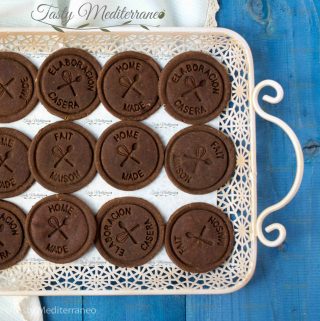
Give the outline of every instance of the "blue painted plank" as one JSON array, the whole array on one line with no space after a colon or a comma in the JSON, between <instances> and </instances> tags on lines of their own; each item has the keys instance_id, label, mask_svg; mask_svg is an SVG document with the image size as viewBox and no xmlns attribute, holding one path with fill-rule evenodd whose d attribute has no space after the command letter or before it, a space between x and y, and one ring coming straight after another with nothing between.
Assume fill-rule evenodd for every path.
<instances>
[{"instance_id":1,"label":"blue painted plank","mask_svg":"<svg viewBox=\"0 0 320 321\"><path fill-rule=\"evenodd\" d=\"M140 296L106 297L83 297L83 306L95 309L96 313L95 315L89 314L85 314L83 320L86 321L93 321L97 320L102 321L116 320L127 321L148 321L152 320L171 321L185 321L185 296Z\"/></svg>"},{"instance_id":2,"label":"blue painted plank","mask_svg":"<svg viewBox=\"0 0 320 321\"><path fill-rule=\"evenodd\" d=\"M285 89L285 100L276 107L264 104L265 110L285 120L295 131L304 147L305 163L305 175L301 189L295 200L287 207L274 215L268 222L279 222L285 225L288 233L286 243L277 249L269 249L260 245L256 272L254 277L247 287L236 293L224 296L213 296L187 297L187 320L294 320L320 320L320 308L319 304L320 286L319 268L320 264L320 217L319 213L320 203L319 191L320 177L318 171L320 159L320 134L319 130L320 114L319 110L320 100L319 92L320 82L319 2L310 0L302 1L284 1L250 0L246 2L238 1L222 1L219 16L220 25L238 31L249 42L254 56L256 77L257 82L269 78L279 81ZM295 162L290 142L278 128L258 118L257 122L258 150L258 198L260 211L283 197L291 186L295 172Z\"/></svg>"}]
</instances>

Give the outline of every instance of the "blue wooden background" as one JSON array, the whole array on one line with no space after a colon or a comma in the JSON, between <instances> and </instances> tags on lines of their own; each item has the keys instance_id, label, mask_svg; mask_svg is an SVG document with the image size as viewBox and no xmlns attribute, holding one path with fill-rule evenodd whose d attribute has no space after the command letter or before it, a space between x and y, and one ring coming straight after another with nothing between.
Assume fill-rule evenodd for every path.
<instances>
[{"instance_id":1,"label":"blue wooden background","mask_svg":"<svg viewBox=\"0 0 320 321\"><path fill-rule=\"evenodd\" d=\"M41 303L46 307L92 308L91 313L75 314L46 314L44 318L48 321L96 320L101 321L188 320L251 321L297 320L320 321L320 197L319 193L320 179L319 171L320 151L320 24L320 0L220 0L221 8L218 17L218 25L237 31L247 40L252 49L255 65L256 81L270 78L280 82L285 90L285 98L281 104L274 106L264 104L265 110L285 120L296 132L303 146L305 161L305 174L301 189L294 201L283 210L275 214L268 222L278 221L287 227L287 241L282 247L270 249L259 244L257 268L254 277L245 288L233 294L221 296L180 296L94 297L41 297ZM259 211L279 200L286 194L292 183L295 172L295 163L292 146L280 129L257 118L258 152Z\"/></svg>"}]
</instances>

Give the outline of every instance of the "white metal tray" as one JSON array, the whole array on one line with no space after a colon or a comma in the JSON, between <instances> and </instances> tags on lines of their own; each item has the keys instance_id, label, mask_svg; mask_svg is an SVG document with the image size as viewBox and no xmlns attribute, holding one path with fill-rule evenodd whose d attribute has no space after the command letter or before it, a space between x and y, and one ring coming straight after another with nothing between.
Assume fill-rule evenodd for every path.
<instances>
[{"instance_id":1,"label":"white metal tray","mask_svg":"<svg viewBox=\"0 0 320 321\"><path fill-rule=\"evenodd\" d=\"M73 32L59 33L46 30L0 30L0 51L16 51L26 56L39 66L48 54L62 47L78 47L89 51L103 64L114 54L128 50L140 51L152 56L163 66L177 54L191 50L207 52L220 61L227 69L232 81L232 98L224 113L209 124L225 132L235 143L237 154L237 164L234 176L227 185L215 192L207 195L192 196L178 190L168 179L163 170L159 178L142 190L131 192L118 191L110 186L97 175L93 182L75 194L85 201L95 213L107 201L116 197L127 195L143 197L154 203L167 221L174 210L187 203L199 201L209 202L219 207L229 216L233 223L236 241L233 253L224 265L206 274L187 273L172 264L163 249L150 263L134 268L120 268L107 263L94 248L81 259L69 264L55 264L42 260L32 249L22 262L6 270L0 272L0 295L70 295L147 294L195 294L199 293L218 294L236 291L248 283L254 273L257 254L257 238L267 246L278 246L285 239L286 233L285 228L279 224L272 224L266 228L266 233L277 229L280 233L275 240L269 241L263 234L262 225L266 216L284 206L293 198L299 187L303 173L303 158L300 145L294 133L285 123L261 110L258 101L259 91L266 86L272 86L276 92L275 97L263 96L264 100L273 104L278 103L283 98L283 91L280 85L268 79L254 87L254 72L251 51L244 39L232 31L220 28L183 29L179 28L161 29L154 31L145 31L124 28L111 32ZM289 193L282 201L268 208L257 218L257 198L255 113L281 127L288 135L294 146L297 159L297 171L295 180ZM33 112L22 120L6 125L21 130L32 138L40 128L58 119L47 112L40 102ZM172 118L162 108L144 122L155 130L166 144L173 134L187 126ZM94 113L78 122L98 137L106 127L117 120L100 105ZM52 194L37 183L25 193L9 200L23 208L27 214L33 204L43 197Z\"/></svg>"}]
</instances>

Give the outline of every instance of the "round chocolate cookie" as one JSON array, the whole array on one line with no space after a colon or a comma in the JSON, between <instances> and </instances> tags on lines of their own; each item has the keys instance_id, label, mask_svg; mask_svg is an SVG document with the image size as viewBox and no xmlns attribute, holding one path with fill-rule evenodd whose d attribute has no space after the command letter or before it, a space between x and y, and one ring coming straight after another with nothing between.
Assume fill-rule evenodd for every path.
<instances>
[{"instance_id":1,"label":"round chocolate cookie","mask_svg":"<svg viewBox=\"0 0 320 321\"><path fill-rule=\"evenodd\" d=\"M170 218L167 224L165 243L167 253L174 263L182 269L189 272L202 273L208 272L224 263L231 253L234 246L234 234L232 224L227 216L220 210L211 205L204 203L192 203L184 206L177 210Z\"/></svg>"},{"instance_id":2,"label":"round chocolate cookie","mask_svg":"<svg viewBox=\"0 0 320 321\"><path fill-rule=\"evenodd\" d=\"M37 69L30 61L23 56L19 54L11 52L0 52L0 123L7 123L16 121L27 115L34 108L38 101L35 90L35 81L37 74Z\"/></svg>"},{"instance_id":3,"label":"round chocolate cookie","mask_svg":"<svg viewBox=\"0 0 320 321\"><path fill-rule=\"evenodd\" d=\"M132 267L141 265L146 263L154 257L161 248L163 244L165 225L161 215L155 207L143 199L131 197L125 197L112 200L105 204L99 211L96 217L98 228L96 246L101 255L108 261L116 265L123 267Z\"/></svg>"},{"instance_id":4,"label":"round chocolate cookie","mask_svg":"<svg viewBox=\"0 0 320 321\"><path fill-rule=\"evenodd\" d=\"M33 184L34 180L29 169L28 158L28 150L31 143L30 139L20 132L14 129L1 127L0 130L0 198L5 198L17 196L25 191Z\"/></svg>"},{"instance_id":5,"label":"round chocolate cookie","mask_svg":"<svg viewBox=\"0 0 320 321\"><path fill-rule=\"evenodd\" d=\"M119 189L126 190L135 190L143 187L147 185L156 178L162 168L164 156L164 151L163 146L158 136L148 127L138 122L130 121L121 121L111 126L102 134L97 143L95 153L95 158L97 169L101 176L111 185Z\"/></svg>"},{"instance_id":6,"label":"round chocolate cookie","mask_svg":"<svg viewBox=\"0 0 320 321\"><path fill-rule=\"evenodd\" d=\"M161 101L165 106L167 112L175 118L186 123L193 124L203 124L213 119L219 115L226 106L231 97L231 87L230 80L225 67L211 56L200 52L186 52L175 57L166 65L161 74L159 85L159 92Z\"/></svg>"},{"instance_id":7,"label":"round chocolate cookie","mask_svg":"<svg viewBox=\"0 0 320 321\"><path fill-rule=\"evenodd\" d=\"M196 194L205 194L213 191L224 185L230 178L234 171L236 163L236 155L234 146L232 141L221 132L206 125L200 126L191 126L179 132L173 136L167 145L165 159L165 166L167 174L172 182L179 188L187 193Z\"/></svg>"},{"instance_id":8,"label":"round chocolate cookie","mask_svg":"<svg viewBox=\"0 0 320 321\"><path fill-rule=\"evenodd\" d=\"M98 89L100 100L109 111L115 116L124 120L142 120L146 118L156 111L161 106L158 91L158 84L161 70L159 66L150 56L137 52L131 51L127 51L114 56L108 60L100 74L98 81Z\"/></svg>"},{"instance_id":9,"label":"round chocolate cookie","mask_svg":"<svg viewBox=\"0 0 320 321\"><path fill-rule=\"evenodd\" d=\"M101 68L96 59L84 50L73 48L66 48L57 51L48 56L40 67L36 83L39 99L49 112L57 116L66 120L73 120L82 118L90 114L99 104L99 100L97 90L97 84L98 74Z\"/></svg>"},{"instance_id":10,"label":"round chocolate cookie","mask_svg":"<svg viewBox=\"0 0 320 321\"><path fill-rule=\"evenodd\" d=\"M96 235L96 222L93 214L84 202L73 196L65 194L57 194L45 198L34 205L27 216L26 225L26 229L31 247L43 258L55 263L69 263L81 257L94 243Z\"/></svg>"},{"instance_id":11,"label":"round chocolate cookie","mask_svg":"<svg viewBox=\"0 0 320 321\"><path fill-rule=\"evenodd\" d=\"M27 253L29 246L26 240L26 236L24 224L25 224L25 215L20 208L13 204L9 202L4 201L0 201L0 270L5 269L13 265L22 260Z\"/></svg>"},{"instance_id":12,"label":"round chocolate cookie","mask_svg":"<svg viewBox=\"0 0 320 321\"><path fill-rule=\"evenodd\" d=\"M40 130L33 140L29 150L29 161L31 172L37 181L46 188L52 191L62 193L71 193L76 191L87 185L94 177L96 172L94 161L94 154L95 138L84 128L74 123L65 121L61 121L47 126Z\"/></svg>"}]
</instances>

